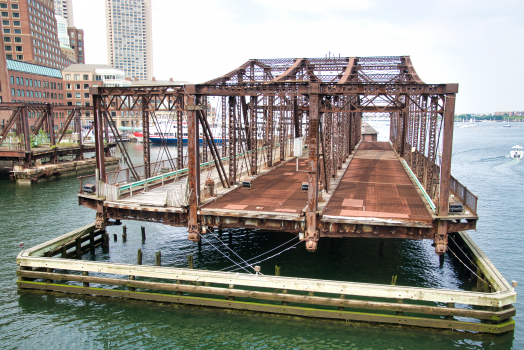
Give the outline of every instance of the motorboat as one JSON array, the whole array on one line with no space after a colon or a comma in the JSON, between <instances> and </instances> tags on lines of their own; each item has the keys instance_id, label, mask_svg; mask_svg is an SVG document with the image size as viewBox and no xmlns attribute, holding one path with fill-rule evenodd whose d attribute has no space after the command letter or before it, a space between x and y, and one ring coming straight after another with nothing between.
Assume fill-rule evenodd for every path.
<instances>
[{"instance_id":1,"label":"motorboat","mask_svg":"<svg viewBox=\"0 0 524 350\"><path fill-rule=\"evenodd\" d=\"M522 146L517 145L512 147L515 150L511 151L510 152L510 157L516 159L521 159L524 157L524 153L523 148Z\"/></svg>"}]
</instances>

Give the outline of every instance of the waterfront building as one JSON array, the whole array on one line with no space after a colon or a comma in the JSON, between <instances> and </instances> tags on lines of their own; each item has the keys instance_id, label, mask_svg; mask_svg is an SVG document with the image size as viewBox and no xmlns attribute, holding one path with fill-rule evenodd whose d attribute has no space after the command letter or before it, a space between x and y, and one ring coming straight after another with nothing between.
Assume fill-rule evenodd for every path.
<instances>
[{"instance_id":1,"label":"waterfront building","mask_svg":"<svg viewBox=\"0 0 524 350\"><path fill-rule=\"evenodd\" d=\"M106 21L107 31L108 61L110 65L118 69L123 69L126 75L132 79L145 80L151 80L153 76L152 28L151 11L151 0L129 0L125 1L111 0L106 0Z\"/></svg>"},{"instance_id":2,"label":"waterfront building","mask_svg":"<svg viewBox=\"0 0 524 350\"><path fill-rule=\"evenodd\" d=\"M78 64L74 64L63 70L65 98L65 104L71 106L92 107L92 98L89 89L94 87L131 86L131 82L125 79L125 75L123 70L113 68L109 65ZM116 126L134 126L140 118L140 110L130 112L110 112L114 119ZM90 125L93 121L93 117L91 111L82 111L82 125Z\"/></svg>"},{"instance_id":3,"label":"waterfront building","mask_svg":"<svg viewBox=\"0 0 524 350\"><path fill-rule=\"evenodd\" d=\"M5 68L0 71L1 82L7 81L7 84L2 84L2 89L0 97L0 102L39 103L49 103L53 105L64 105L64 90L62 75L59 69L30 63L7 59ZM64 112L54 112L55 123L55 129L61 128L64 122L67 117ZM11 113L5 112L0 114L0 130L2 130ZM39 116L35 113L29 111L29 125L32 129Z\"/></svg>"},{"instance_id":4,"label":"waterfront building","mask_svg":"<svg viewBox=\"0 0 524 350\"><path fill-rule=\"evenodd\" d=\"M54 15L54 4L52 0L0 0L1 31L3 46L3 58L31 63L59 69L62 69L73 63L66 55L61 52L57 31L57 22Z\"/></svg>"}]
</instances>

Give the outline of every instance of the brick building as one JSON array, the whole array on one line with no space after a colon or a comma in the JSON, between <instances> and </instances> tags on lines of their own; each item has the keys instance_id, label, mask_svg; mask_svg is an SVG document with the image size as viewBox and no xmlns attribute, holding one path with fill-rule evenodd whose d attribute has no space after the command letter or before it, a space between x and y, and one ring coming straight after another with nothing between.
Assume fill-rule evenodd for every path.
<instances>
[{"instance_id":1,"label":"brick building","mask_svg":"<svg viewBox=\"0 0 524 350\"><path fill-rule=\"evenodd\" d=\"M92 107L92 99L89 90L90 87L118 86L130 86L131 82L125 79L123 70L116 69L108 65L78 64L73 64L62 71L64 79L65 104L71 106L83 106ZM111 112L113 117L116 117L117 126L132 126L132 122L139 117L138 111L133 113L117 112ZM92 114L89 110L82 112L82 124L87 125L91 124L93 120Z\"/></svg>"},{"instance_id":2,"label":"brick building","mask_svg":"<svg viewBox=\"0 0 524 350\"><path fill-rule=\"evenodd\" d=\"M5 58L9 59L22 61L50 67L62 69L73 63L66 55L62 54L57 34L57 24L54 15L54 7L53 0L0 0L0 16L1 22L3 46Z\"/></svg>"},{"instance_id":3,"label":"brick building","mask_svg":"<svg viewBox=\"0 0 524 350\"><path fill-rule=\"evenodd\" d=\"M5 69L0 70L0 81L6 81L8 84L2 84L2 102L8 102L33 103L49 103L53 105L64 105L64 86L61 73L59 69L7 59ZM60 128L67 117L64 112L54 112L55 121L54 123L56 129ZM10 115L10 112L4 112L0 117L0 129L2 129ZM33 127L40 115L29 112L29 119L30 127Z\"/></svg>"}]
</instances>

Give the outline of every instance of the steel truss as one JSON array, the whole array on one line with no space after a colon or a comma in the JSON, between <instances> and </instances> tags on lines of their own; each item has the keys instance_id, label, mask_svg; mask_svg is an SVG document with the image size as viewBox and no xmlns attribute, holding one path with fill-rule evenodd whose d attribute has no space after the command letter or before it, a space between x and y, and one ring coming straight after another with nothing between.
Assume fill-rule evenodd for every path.
<instances>
[{"instance_id":1,"label":"steel truss","mask_svg":"<svg viewBox=\"0 0 524 350\"><path fill-rule=\"evenodd\" d=\"M458 84L426 84L419 78L408 56L388 56L384 57L341 57L250 60L231 72L202 84L164 87L107 87L92 88L95 116L98 108L103 112L114 111L143 111L144 144L148 145L148 126L150 113L161 111L177 112L177 124L180 131L182 113L187 113L190 134L198 138L199 120L205 124L208 97L220 97L222 154L229 159L228 185L236 184L239 170L246 169L249 175L257 175L260 156L268 166L273 166L275 145L280 143L280 162L286 159L286 147L292 148L294 138L304 135L309 152L308 171L308 202L306 214L307 224L304 236L309 250L315 250L319 239L318 184L321 177L328 191L330 180L352 152L360 140L362 113L385 113L390 115L390 140L397 153L404 158L431 198L438 204L437 215L443 217L448 215L448 203L452 133L455 95L458 91ZM190 173L197 177L190 183L195 199L190 201L189 212L198 212L200 199L199 174L200 158L193 148L188 146L188 167L194 167ZM218 150L214 148L212 131L209 127L204 133L208 139L203 150L210 148L214 158L218 158ZM196 216L189 220L192 238L200 220ZM148 175L149 150L145 145L144 158ZM179 146L177 167L182 167L182 154ZM442 252L443 238L436 251ZM264 151L259 151L261 145L268 146ZM99 151L96 156L104 157ZM204 152L203 162L208 155ZM440 225L448 225L444 220Z\"/></svg>"}]
</instances>

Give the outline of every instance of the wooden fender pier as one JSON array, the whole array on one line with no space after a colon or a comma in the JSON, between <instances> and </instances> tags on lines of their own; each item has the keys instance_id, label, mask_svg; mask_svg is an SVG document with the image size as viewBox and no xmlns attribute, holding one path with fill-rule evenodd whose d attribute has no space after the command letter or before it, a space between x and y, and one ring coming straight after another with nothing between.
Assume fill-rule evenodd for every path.
<instances>
[{"instance_id":1,"label":"wooden fender pier","mask_svg":"<svg viewBox=\"0 0 524 350\"><path fill-rule=\"evenodd\" d=\"M151 301L259 312L271 314L360 322L367 322L498 334L513 330L515 309L512 305L516 300L516 293L466 233L460 232L453 235L455 241L478 267L478 292L436 289L310 279L153 266L108 263L82 260L82 255L96 249L107 249L110 241L104 230L97 229L94 223L37 246L23 251L17 257L18 287L22 290L35 290Z\"/></svg>"}]
</instances>

